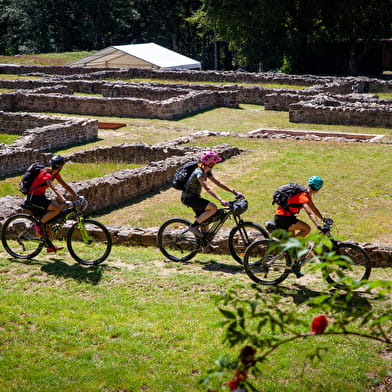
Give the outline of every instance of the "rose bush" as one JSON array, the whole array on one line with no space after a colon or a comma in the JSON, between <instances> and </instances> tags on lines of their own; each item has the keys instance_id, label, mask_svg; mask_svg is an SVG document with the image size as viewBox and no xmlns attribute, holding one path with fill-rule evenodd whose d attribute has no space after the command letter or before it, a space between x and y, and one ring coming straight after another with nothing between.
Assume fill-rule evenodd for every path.
<instances>
[{"instance_id":1,"label":"rose bush","mask_svg":"<svg viewBox=\"0 0 392 392\"><path fill-rule=\"evenodd\" d=\"M288 343L293 341L335 335L352 335L385 344L392 350L392 309L387 307L377 311L370 306L352 307L357 290L361 289L362 295L370 295L376 298L383 299L392 293L392 281L369 281L358 282L344 278L339 284L339 291L334 287L320 295L309 298L305 303L308 307L300 312L295 309L289 310L283 297L277 294L267 295L262 291L262 287L252 284L252 289L249 293L249 287L238 286L228 289L226 293L217 297L218 308L224 319L218 326L224 327L224 341L231 347L239 347L238 357L223 355L218 358L215 368L209 370L201 382L207 384L219 380L220 390L236 390L257 391L253 383L262 375L261 366L271 353ZM323 252L323 261L313 265L312 270L320 269L325 277L335 265L341 265L342 260L332 252ZM313 353L308 354L309 361L321 358L321 348L315 344ZM306 249L306 242L299 240L300 244L294 251L298 253ZM312 241L318 241L314 235Z\"/></svg>"}]
</instances>

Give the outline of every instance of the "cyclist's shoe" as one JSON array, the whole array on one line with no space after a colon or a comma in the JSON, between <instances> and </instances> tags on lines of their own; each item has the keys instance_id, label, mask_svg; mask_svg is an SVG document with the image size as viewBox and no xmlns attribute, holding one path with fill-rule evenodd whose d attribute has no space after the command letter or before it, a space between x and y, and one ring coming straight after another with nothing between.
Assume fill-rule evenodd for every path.
<instances>
[{"instance_id":1,"label":"cyclist's shoe","mask_svg":"<svg viewBox=\"0 0 392 392\"><path fill-rule=\"evenodd\" d=\"M43 225L42 224L38 224L34 223L32 226L33 229L39 236L43 237L44 235Z\"/></svg>"},{"instance_id":2,"label":"cyclist's shoe","mask_svg":"<svg viewBox=\"0 0 392 392\"><path fill-rule=\"evenodd\" d=\"M211 245L211 244L205 247L202 247L202 252L207 254L210 253L211 253L217 249L218 249L218 246L216 245Z\"/></svg>"},{"instance_id":3,"label":"cyclist's shoe","mask_svg":"<svg viewBox=\"0 0 392 392\"><path fill-rule=\"evenodd\" d=\"M53 253L63 249L63 247L61 246L54 246L53 248L51 247L46 249L47 253Z\"/></svg>"},{"instance_id":4,"label":"cyclist's shoe","mask_svg":"<svg viewBox=\"0 0 392 392\"><path fill-rule=\"evenodd\" d=\"M193 233L196 237L203 238L204 236L204 234L197 228L199 227L193 226L189 226L189 231Z\"/></svg>"},{"instance_id":5,"label":"cyclist's shoe","mask_svg":"<svg viewBox=\"0 0 392 392\"><path fill-rule=\"evenodd\" d=\"M300 278L304 276L304 275L300 270L300 266L296 263L295 262L292 266L292 272L297 276L295 277Z\"/></svg>"}]
</instances>

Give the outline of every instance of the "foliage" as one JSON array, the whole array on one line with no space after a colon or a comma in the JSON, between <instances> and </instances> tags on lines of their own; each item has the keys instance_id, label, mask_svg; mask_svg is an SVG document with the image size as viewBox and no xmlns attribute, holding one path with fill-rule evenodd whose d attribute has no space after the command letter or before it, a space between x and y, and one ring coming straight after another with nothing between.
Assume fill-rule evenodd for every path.
<instances>
[{"instance_id":1,"label":"foliage","mask_svg":"<svg viewBox=\"0 0 392 392\"><path fill-rule=\"evenodd\" d=\"M207 384L217 377L223 380L220 386L222 390L233 390L238 389L256 391L257 380L263 377L263 366L272 353L288 343L319 337L329 337L333 335L354 336L385 344L387 348L392 349L392 312L391 308L375 309L367 300L368 296L385 299L392 293L392 280L364 281L360 282L341 276L340 281L331 285L329 291L306 300L308 308L304 311L296 309L288 310L283 296L278 294L266 295L260 287L253 285L254 291L248 298L243 286L237 286L226 291L226 293L217 297L218 308L224 319L219 325L224 327L224 341L240 350L237 357L231 358L227 355L220 356L216 363L217 367L208 371L201 382ZM337 273L342 265L349 269L348 260L331 252L332 247L328 239L317 234L312 236L311 240L316 242L312 270L322 270L323 277L327 275L334 269ZM299 257L307 251L307 239L287 238L279 242L280 250L285 250L291 253L297 253ZM307 354L308 361L322 360L323 352L328 351L328 346L321 346L315 341L312 351ZM324 339L323 344L329 341Z\"/></svg>"},{"instance_id":2,"label":"foliage","mask_svg":"<svg viewBox=\"0 0 392 392\"><path fill-rule=\"evenodd\" d=\"M391 9L389 0L371 0L320 1L286 0L278 2L270 0L203 0L203 7L209 20L215 24L219 37L229 42L238 64L253 70L259 69L262 62L264 69L274 69L279 68L285 57L290 59L294 72L303 72L312 60L312 56L332 44L341 43L344 49L351 53L355 44L361 40L369 43L375 39L391 37ZM361 56L370 48L365 47ZM354 67L349 70L355 72Z\"/></svg>"},{"instance_id":3,"label":"foliage","mask_svg":"<svg viewBox=\"0 0 392 392\"><path fill-rule=\"evenodd\" d=\"M253 71L282 69L286 72L302 72L313 63L315 55L334 49L336 44L347 53L343 57L350 63L349 72L356 73L356 61L369 54L374 47L378 45L377 40L392 36L390 0L321 0L283 0L279 2L271 0L163 0L159 2L148 0L80 0L59 1L49 0L0 0L0 54L7 55L88 50L99 50L107 46L129 43L155 42L201 61L205 69L231 69L244 68Z\"/></svg>"}]
</instances>

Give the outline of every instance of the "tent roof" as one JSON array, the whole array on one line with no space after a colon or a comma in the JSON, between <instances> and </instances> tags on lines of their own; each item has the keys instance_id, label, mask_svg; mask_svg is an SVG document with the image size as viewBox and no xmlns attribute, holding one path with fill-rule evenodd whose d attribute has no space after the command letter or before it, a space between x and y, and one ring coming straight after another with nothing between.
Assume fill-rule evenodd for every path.
<instances>
[{"instance_id":1,"label":"tent roof","mask_svg":"<svg viewBox=\"0 0 392 392\"><path fill-rule=\"evenodd\" d=\"M148 63L159 68L168 69L190 69L201 68L201 63L188 57L182 55L176 52L163 47L154 43L148 43L144 44L136 44L111 46L85 57L67 64L67 65L72 67L81 66L85 66L89 63L98 61L103 62L108 62L124 55L124 54Z\"/></svg>"}]
</instances>

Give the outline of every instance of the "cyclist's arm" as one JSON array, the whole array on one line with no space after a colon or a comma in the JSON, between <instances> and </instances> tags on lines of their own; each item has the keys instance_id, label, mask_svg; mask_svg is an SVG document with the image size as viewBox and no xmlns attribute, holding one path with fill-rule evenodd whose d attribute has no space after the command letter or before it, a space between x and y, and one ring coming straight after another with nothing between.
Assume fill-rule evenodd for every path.
<instances>
[{"instance_id":1,"label":"cyclist's arm","mask_svg":"<svg viewBox=\"0 0 392 392\"><path fill-rule=\"evenodd\" d=\"M312 201L307 202L309 203L304 203L303 206L309 217L315 225L317 228L319 225L319 221L318 223L317 217L321 219L322 219L322 217L320 213Z\"/></svg>"},{"instance_id":2,"label":"cyclist's arm","mask_svg":"<svg viewBox=\"0 0 392 392\"><path fill-rule=\"evenodd\" d=\"M57 179L60 184L68 193L70 193L74 200L76 200L78 196L74 190L60 177L57 178Z\"/></svg>"},{"instance_id":3,"label":"cyclist's arm","mask_svg":"<svg viewBox=\"0 0 392 392\"><path fill-rule=\"evenodd\" d=\"M198 178L198 179L202 186L206 191L207 192L216 199L223 205L227 205L228 203L224 200L219 197L209 186L207 183L207 178L201 177ZM213 175L209 178L214 182L215 182L213 179Z\"/></svg>"},{"instance_id":4,"label":"cyclist's arm","mask_svg":"<svg viewBox=\"0 0 392 392\"><path fill-rule=\"evenodd\" d=\"M65 203L67 199L65 197L59 190L54 183L53 179L48 178L46 181L47 183L53 191L63 203ZM55 179L57 179L59 183L63 186L63 188L71 194L75 200L77 199L77 195L69 185L59 176Z\"/></svg>"},{"instance_id":5,"label":"cyclist's arm","mask_svg":"<svg viewBox=\"0 0 392 392\"><path fill-rule=\"evenodd\" d=\"M239 195L244 196L239 192L237 192L233 189L229 187L221 181L216 178L212 175L213 176L210 176L211 181L215 183L216 185L229 192L234 194L235 195Z\"/></svg>"},{"instance_id":6,"label":"cyclist's arm","mask_svg":"<svg viewBox=\"0 0 392 392\"><path fill-rule=\"evenodd\" d=\"M49 179L46 180L46 181L49 186L62 202L65 203L66 199L64 196L57 188L54 184L53 180Z\"/></svg>"}]
</instances>

